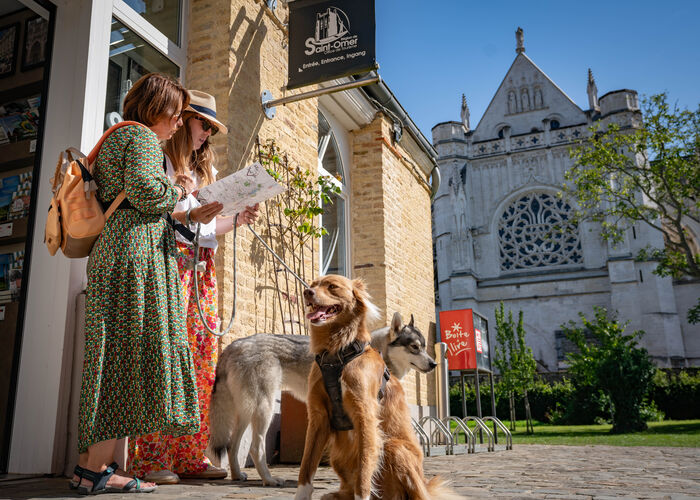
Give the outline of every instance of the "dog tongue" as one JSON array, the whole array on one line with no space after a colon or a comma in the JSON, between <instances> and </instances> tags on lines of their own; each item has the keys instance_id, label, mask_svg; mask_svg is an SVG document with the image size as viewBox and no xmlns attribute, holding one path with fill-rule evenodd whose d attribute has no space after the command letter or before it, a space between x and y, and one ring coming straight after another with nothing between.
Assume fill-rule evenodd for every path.
<instances>
[{"instance_id":1,"label":"dog tongue","mask_svg":"<svg viewBox=\"0 0 700 500\"><path fill-rule=\"evenodd\" d=\"M319 307L318 309L313 312L307 314L307 319L311 320L309 321L314 321L320 319L326 312L328 308L326 307Z\"/></svg>"}]
</instances>

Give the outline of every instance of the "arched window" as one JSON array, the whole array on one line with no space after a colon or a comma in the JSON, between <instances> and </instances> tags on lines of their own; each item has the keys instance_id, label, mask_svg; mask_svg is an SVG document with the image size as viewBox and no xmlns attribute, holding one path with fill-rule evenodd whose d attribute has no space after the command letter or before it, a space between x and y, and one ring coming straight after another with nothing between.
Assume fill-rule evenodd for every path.
<instances>
[{"instance_id":1,"label":"arched window","mask_svg":"<svg viewBox=\"0 0 700 500\"><path fill-rule=\"evenodd\" d=\"M532 192L521 197L507 207L501 216L498 225L498 233L501 269L508 271L514 270L579 264L583 262L578 226L570 221L572 209L569 204L553 195L541 192Z\"/></svg>"},{"instance_id":2,"label":"arched window","mask_svg":"<svg viewBox=\"0 0 700 500\"><path fill-rule=\"evenodd\" d=\"M556 120L551 120L550 123L550 130L555 130L560 128L560 122Z\"/></svg>"},{"instance_id":3,"label":"arched window","mask_svg":"<svg viewBox=\"0 0 700 500\"><path fill-rule=\"evenodd\" d=\"M319 175L328 176L337 187L341 190L340 194L331 194L332 203L323 203L322 207L324 211L321 217L321 224L328 233L321 238L320 251L320 274L338 274L348 276L349 272L347 245L347 225L346 216L347 200L346 175L338 142L329 122L319 109L318 116L319 125L318 146L318 167Z\"/></svg>"}]
</instances>

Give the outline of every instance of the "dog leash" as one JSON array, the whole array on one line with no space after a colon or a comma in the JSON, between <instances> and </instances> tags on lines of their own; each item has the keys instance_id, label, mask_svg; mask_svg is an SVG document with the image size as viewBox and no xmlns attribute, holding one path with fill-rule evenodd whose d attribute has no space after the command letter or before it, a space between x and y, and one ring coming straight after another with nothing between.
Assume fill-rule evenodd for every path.
<instances>
[{"instance_id":1,"label":"dog leash","mask_svg":"<svg viewBox=\"0 0 700 500\"><path fill-rule=\"evenodd\" d=\"M199 294L198 269L197 268L199 257L199 240L201 224L197 222L197 226L193 242L194 250L194 263L193 270L195 290L195 296L197 304L197 308L200 319L206 330L211 334L220 337L225 335L231 331L236 314L237 293L236 289L237 279L236 264L237 260L236 253L237 223L238 215L237 213L234 218L233 235L233 300L231 317L229 321L228 325L224 331L218 332L211 328L205 319L202 309ZM262 244L306 289L310 286L290 268L283 260L262 238L252 227L250 224L246 224L248 228L253 234Z\"/></svg>"}]
</instances>

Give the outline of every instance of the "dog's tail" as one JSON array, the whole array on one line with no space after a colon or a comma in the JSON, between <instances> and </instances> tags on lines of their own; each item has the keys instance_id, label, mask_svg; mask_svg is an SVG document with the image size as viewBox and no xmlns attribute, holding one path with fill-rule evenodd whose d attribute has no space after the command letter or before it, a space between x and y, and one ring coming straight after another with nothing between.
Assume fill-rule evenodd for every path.
<instances>
[{"instance_id":1,"label":"dog's tail","mask_svg":"<svg viewBox=\"0 0 700 500\"><path fill-rule=\"evenodd\" d=\"M460 496L449 487L449 482L439 476L434 476L426 485L428 491L431 499L448 500L461 500L465 497Z\"/></svg>"},{"instance_id":2,"label":"dog's tail","mask_svg":"<svg viewBox=\"0 0 700 500\"><path fill-rule=\"evenodd\" d=\"M209 430L210 436L206 454L215 466L220 466L223 453L229 446L231 438L231 430L230 419L233 414L227 404L231 399L228 395L229 390L221 373L217 370L216 376L210 402L209 425Z\"/></svg>"}]
</instances>

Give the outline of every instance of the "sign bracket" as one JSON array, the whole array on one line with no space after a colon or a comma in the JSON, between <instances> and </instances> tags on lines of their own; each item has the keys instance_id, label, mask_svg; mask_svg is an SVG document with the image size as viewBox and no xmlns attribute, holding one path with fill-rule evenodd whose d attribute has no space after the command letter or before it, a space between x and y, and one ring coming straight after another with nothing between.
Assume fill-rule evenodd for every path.
<instances>
[{"instance_id":1,"label":"sign bracket","mask_svg":"<svg viewBox=\"0 0 700 500\"><path fill-rule=\"evenodd\" d=\"M273 119L276 115L276 106L320 96L360 87L381 82L381 77L377 74L354 81L314 90L277 99L274 99L270 91L264 90L261 95L261 103L263 111L267 119Z\"/></svg>"}]
</instances>

